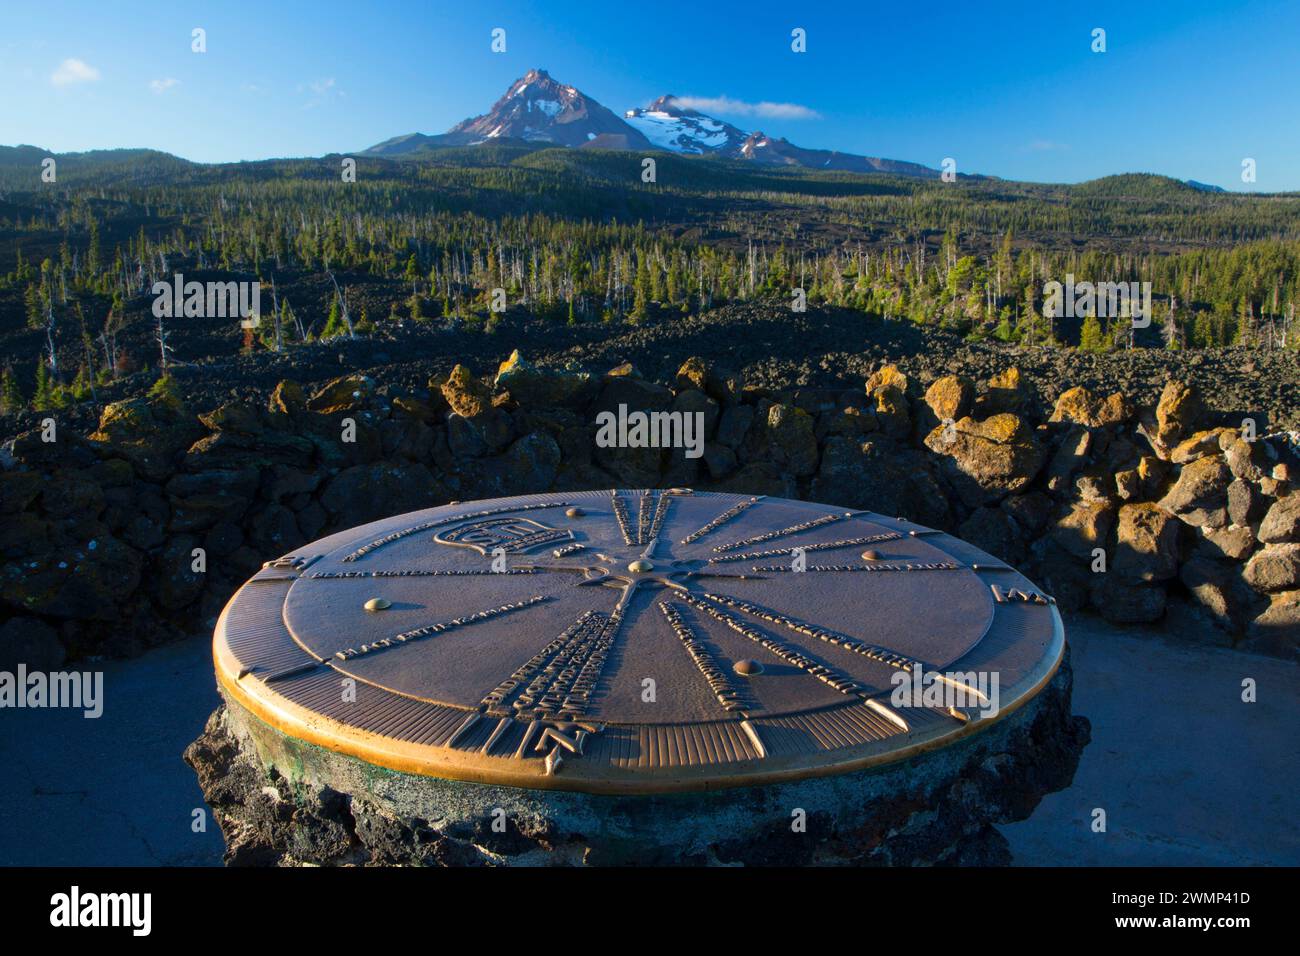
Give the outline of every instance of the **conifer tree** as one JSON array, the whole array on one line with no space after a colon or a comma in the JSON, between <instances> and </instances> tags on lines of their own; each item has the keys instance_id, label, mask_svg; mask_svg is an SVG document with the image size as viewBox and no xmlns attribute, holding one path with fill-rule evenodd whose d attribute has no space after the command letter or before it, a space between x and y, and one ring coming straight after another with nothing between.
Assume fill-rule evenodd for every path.
<instances>
[{"instance_id":1,"label":"conifer tree","mask_svg":"<svg viewBox=\"0 0 1300 956\"><path fill-rule=\"evenodd\" d=\"M23 399L12 366L7 364L0 373L0 414L11 414L20 411L23 406Z\"/></svg>"},{"instance_id":2,"label":"conifer tree","mask_svg":"<svg viewBox=\"0 0 1300 956\"><path fill-rule=\"evenodd\" d=\"M320 339L328 339L343 333L343 326L337 298L332 301L325 326L322 331Z\"/></svg>"},{"instance_id":3,"label":"conifer tree","mask_svg":"<svg viewBox=\"0 0 1300 956\"><path fill-rule=\"evenodd\" d=\"M38 359L36 373L35 390L32 403L33 409L37 411L49 410L55 407L54 385L47 365L43 359Z\"/></svg>"},{"instance_id":4,"label":"conifer tree","mask_svg":"<svg viewBox=\"0 0 1300 956\"><path fill-rule=\"evenodd\" d=\"M415 254L411 253L407 261L404 274L407 281L411 282L412 290L412 298L414 298L417 292L417 284L420 277L420 272Z\"/></svg>"},{"instance_id":5,"label":"conifer tree","mask_svg":"<svg viewBox=\"0 0 1300 956\"><path fill-rule=\"evenodd\" d=\"M1088 315L1084 320L1081 330L1079 347L1081 351L1102 352L1107 350L1107 342L1105 334L1099 321L1095 315Z\"/></svg>"}]
</instances>

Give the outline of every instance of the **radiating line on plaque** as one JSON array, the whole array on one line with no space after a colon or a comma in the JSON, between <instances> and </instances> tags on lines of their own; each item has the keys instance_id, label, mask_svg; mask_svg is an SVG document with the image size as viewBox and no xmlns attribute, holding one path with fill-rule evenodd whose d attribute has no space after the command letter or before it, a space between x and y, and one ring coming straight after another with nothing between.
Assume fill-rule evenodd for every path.
<instances>
[{"instance_id":1,"label":"radiating line on plaque","mask_svg":"<svg viewBox=\"0 0 1300 956\"><path fill-rule=\"evenodd\" d=\"M797 667L843 694L866 700L872 695L864 685L838 669L813 659L775 636L749 624L715 604L706 601L692 594L682 594L684 600L688 603L763 647L778 658Z\"/></svg>"},{"instance_id":2,"label":"radiating line on plaque","mask_svg":"<svg viewBox=\"0 0 1300 956\"><path fill-rule=\"evenodd\" d=\"M692 543L711 533L719 527L738 516L747 509L757 503L765 497L760 495L741 501L722 512L703 526L688 535L679 542L684 545Z\"/></svg>"},{"instance_id":3,"label":"radiating line on plaque","mask_svg":"<svg viewBox=\"0 0 1300 956\"><path fill-rule=\"evenodd\" d=\"M636 543L643 546L646 542L650 519L651 505L654 499L651 491L647 490L642 493L638 503L637 526L637 536Z\"/></svg>"},{"instance_id":4,"label":"radiating line on plaque","mask_svg":"<svg viewBox=\"0 0 1300 956\"><path fill-rule=\"evenodd\" d=\"M350 661L387 650L405 646L423 639L445 633L538 605L552 599L542 595L535 595L524 600L482 610L446 621L406 631L389 638L384 638L362 645L358 648L348 648L337 652L332 656L341 661Z\"/></svg>"},{"instance_id":5,"label":"radiating line on plaque","mask_svg":"<svg viewBox=\"0 0 1300 956\"><path fill-rule=\"evenodd\" d=\"M663 600L658 606L674 632L704 678L716 700L725 712L747 717L752 704L730 678L697 632L684 618L677 604Z\"/></svg>"},{"instance_id":6,"label":"radiating line on plaque","mask_svg":"<svg viewBox=\"0 0 1300 956\"><path fill-rule=\"evenodd\" d=\"M724 552L778 538L800 533L841 521L853 517L853 511L826 515L780 529L716 546L712 550L716 552Z\"/></svg>"},{"instance_id":7,"label":"radiating line on plaque","mask_svg":"<svg viewBox=\"0 0 1300 956\"><path fill-rule=\"evenodd\" d=\"M908 673L918 670L937 681L975 696L985 705L989 703L987 697L975 687L947 676L931 665L883 646L871 644L833 630L813 625L770 608L744 600L703 591L703 597L724 607L784 627L793 632L821 640L872 660Z\"/></svg>"},{"instance_id":8,"label":"radiating line on plaque","mask_svg":"<svg viewBox=\"0 0 1300 956\"><path fill-rule=\"evenodd\" d=\"M622 618L617 611L610 614L589 610L584 612L557 637L517 668L482 699L480 706L485 713L494 716L512 716L524 719L556 718L572 720L585 717L609 652L617 637ZM566 662L564 667L555 666L560 659Z\"/></svg>"},{"instance_id":9,"label":"radiating line on plaque","mask_svg":"<svg viewBox=\"0 0 1300 956\"><path fill-rule=\"evenodd\" d=\"M622 497L615 489L610 492L611 498L611 506L614 513L626 545L632 545L637 543L633 536L627 507Z\"/></svg>"},{"instance_id":10,"label":"radiating line on plaque","mask_svg":"<svg viewBox=\"0 0 1300 956\"><path fill-rule=\"evenodd\" d=\"M657 496L656 505L649 529L646 535L646 542L654 542L659 538L664 521L668 512L672 496L670 492L663 492Z\"/></svg>"},{"instance_id":11,"label":"radiating line on plaque","mask_svg":"<svg viewBox=\"0 0 1300 956\"><path fill-rule=\"evenodd\" d=\"M876 563L857 565L808 565L798 572L791 565L754 565L750 569L757 573L875 573L962 570L966 566L950 562L907 562L883 563Z\"/></svg>"},{"instance_id":12,"label":"radiating line on plaque","mask_svg":"<svg viewBox=\"0 0 1300 956\"><path fill-rule=\"evenodd\" d=\"M534 568L526 565L499 571L488 569L395 569L327 572L323 571L310 573L303 576L307 580L336 580L418 577L451 577L493 575L518 575L535 573Z\"/></svg>"},{"instance_id":13,"label":"radiating line on plaque","mask_svg":"<svg viewBox=\"0 0 1300 956\"><path fill-rule=\"evenodd\" d=\"M791 555L797 550L808 551L833 550L842 548L902 539L903 535L893 532L796 546L791 546L760 551L735 554L720 554L708 559L708 564L717 564Z\"/></svg>"}]
</instances>

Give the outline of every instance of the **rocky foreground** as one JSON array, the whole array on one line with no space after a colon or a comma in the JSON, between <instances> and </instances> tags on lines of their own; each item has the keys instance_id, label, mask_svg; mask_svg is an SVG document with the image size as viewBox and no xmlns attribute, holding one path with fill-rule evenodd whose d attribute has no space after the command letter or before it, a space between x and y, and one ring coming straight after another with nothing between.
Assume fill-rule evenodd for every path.
<instances>
[{"instance_id":1,"label":"rocky foreground","mask_svg":"<svg viewBox=\"0 0 1300 956\"><path fill-rule=\"evenodd\" d=\"M1069 610L1089 606L1114 623L1178 621L1189 614L1210 618L1227 644L1293 657L1300 641L1300 463L1295 435L1255 433L1224 417L1220 400L1183 381L1168 380L1154 402L1139 405L1125 392L1075 386L1047 401L1015 366L974 381L961 374L928 375L885 364L852 388L773 388L698 356L684 361L668 386L647 379L626 362L602 374L556 370L515 357L484 378L462 365L413 385L351 374L312 389L282 380L264 401L234 401L203 411L168 389L107 405L94 432L83 436L65 426L48 442L39 427L22 433L0 453L0 599L9 618L0 627L0 660L52 667L68 657L133 654L180 633L208 630L231 593L263 562L333 530L454 500L591 488L676 486L803 498L900 516L953 533L1021 568ZM687 458L681 450L596 446L596 415L623 406L631 410L699 412L707 428L703 458Z\"/></svg>"},{"instance_id":2,"label":"rocky foreground","mask_svg":"<svg viewBox=\"0 0 1300 956\"><path fill-rule=\"evenodd\" d=\"M264 404L279 380L299 381L310 392L342 374L366 374L393 394L421 392L432 380L443 381L457 362L479 371L494 370L517 349L541 368L601 373L630 361L648 381L671 386L683 361L697 356L710 366L729 369L751 388L856 390L880 366L893 363L910 378L924 384L953 373L981 383L1014 364L1020 371L1028 415L1048 418L1059 393L1079 385L1104 394L1119 390L1134 403L1155 405L1166 382L1173 378L1198 388L1205 400L1209 425L1254 417L1260 432L1300 428L1300 350L1237 348L1183 351L1144 347L1095 354L1062 347L1014 346L991 340L973 342L945 329L901 320L887 321L847 308L816 308L802 314L769 302L740 302L692 315L630 323L581 322L571 325L536 319L517 309L475 326L454 318L385 323L370 336L293 346L281 352L242 352L239 330L223 319L213 326L194 319L168 333L178 357L171 370L191 407L200 411L231 402ZM94 400L58 412L60 422L93 432L103 403L143 396L158 373L150 367L99 386ZM0 434L9 437L36 426L46 413L25 411L0 417ZM145 323L127 330L135 354L155 353L152 326Z\"/></svg>"}]
</instances>

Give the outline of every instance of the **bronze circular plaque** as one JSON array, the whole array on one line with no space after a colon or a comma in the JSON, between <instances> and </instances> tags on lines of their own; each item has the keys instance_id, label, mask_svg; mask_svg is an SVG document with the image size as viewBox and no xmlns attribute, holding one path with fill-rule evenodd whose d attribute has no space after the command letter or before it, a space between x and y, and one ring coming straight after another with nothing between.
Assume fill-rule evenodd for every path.
<instances>
[{"instance_id":1,"label":"bronze circular plaque","mask_svg":"<svg viewBox=\"0 0 1300 956\"><path fill-rule=\"evenodd\" d=\"M289 735L401 772L514 786L624 793L711 789L850 771L909 756L977 732L1027 701L1052 677L1063 655L1064 635L1054 602L1006 564L949 535L882 515L793 500L672 489L575 492L458 503L375 522L315 542L268 564L234 595L217 624L214 653L219 681L234 701Z\"/></svg>"}]
</instances>

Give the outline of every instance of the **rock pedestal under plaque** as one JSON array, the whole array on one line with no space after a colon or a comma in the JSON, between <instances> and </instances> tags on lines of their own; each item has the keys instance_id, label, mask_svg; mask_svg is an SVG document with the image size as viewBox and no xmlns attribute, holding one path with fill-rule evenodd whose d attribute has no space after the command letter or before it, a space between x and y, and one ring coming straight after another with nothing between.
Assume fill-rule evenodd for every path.
<instances>
[{"instance_id":1,"label":"rock pedestal under plaque","mask_svg":"<svg viewBox=\"0 0 1300 956\"><path fill-rule=\"evenodd\" d=\"M552 494L453 504L368 524L315 542L267 564L230 601L216 627L213 658L224 703L186 754L226 837L228 863L421 864L889 864L1006 862L1005 844L993 825L1027 816L1045 793L1068 785L1088 736L1087 721L1070 715L1070 675L1061 620L1051 599L1002 562L953 537L896 518L799 501L672 489Z\"/></svg>"}]
</instances>

